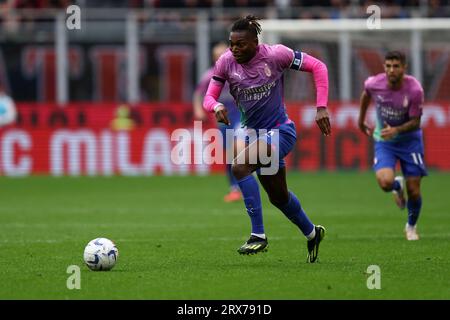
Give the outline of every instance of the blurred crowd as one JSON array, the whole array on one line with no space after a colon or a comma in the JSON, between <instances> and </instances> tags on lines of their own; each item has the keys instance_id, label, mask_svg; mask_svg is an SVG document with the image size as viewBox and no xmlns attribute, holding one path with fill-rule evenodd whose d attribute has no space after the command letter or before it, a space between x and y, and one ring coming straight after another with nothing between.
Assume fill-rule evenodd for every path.
<instances>
[{"instance_id":1,"label":"blurred crowd","mask_svg":"<svg viewBox=\"0 0 450 320\"><path fill-rule=\"evenodd\" d=\"M198 9L209 10L209 19L214 20L217 25L227 25L239 17L251 13L263 18L294 19L332 19L355 18L367 18L368 14L367 9L370 5L378 5L381 9L381 18L397 18L426 17L435 18L450 17L450 0L386 0L382 1L366 0L0 0L0 37L11 35L15 37L27 31L32 32L36 31L36 22L50 22L54 17L42 10L35 9L63 9L72 4L78 5L82 8L115 9L160 9L154 12L140 14L141 22L150 21L157 24L162 24L165 28L186 29L198 19ZM191 9L189 10L176 10L174 9Z\"/></svg>"},{"instance_id":2,"label":"blurred crowd","mask_svg":"<svg viewBox=\"0 0 450 320\"><path fill-rule=\"evenodd\" d=\"M52 31L52 27L41 24L38 28L36 22L53 22L54 16L46 10L35 10L39 9L47 9L54 10L67 8L70 4L77 4L80 8L117 9L159 9L153 12L142 12L139 18L142 22L152 21L153 23L163 25L163 29L177 29L184 30L190 28L198 18L198 10L209 10L209 19L219 26L228 25L237 18L250 13L262 18L295 19L332 19L355 18L367 18L368 14L367 9L370 5L378 5L381 9L381 18L390 18L428 17L433 18L450 17L450 0L386 0L382 1L364 0L0 0L0 38L25 36L26 32L37 33L39 28L48 33Z\"/></svg>"},{"instance_id":3,"label":"blurred crowd","mask_svg":"<svg viewBox=\"0 0 450 320\"><path fill-rule=\"evenodd\" d=\"M375 4L382 8L382 16L386 18L403 18L411 16L413 12L419 12L420 16L437 17L446 17L450 16L448 9L450 5L450 0L386 0L382 1L364 0L0 0L0 10L2 15L8 14L13 8L22 9L64 8L71 4L76 4L82 7L95 8L206 8L218 9L223 8L256 8L260 9L269 8L274 9L279 18L330 18L334 19L343 18L355 18L366 15L365 9L369 6ZM270 10L271 14L273 15L274 10Z\"/></svg>"}]
</instances>

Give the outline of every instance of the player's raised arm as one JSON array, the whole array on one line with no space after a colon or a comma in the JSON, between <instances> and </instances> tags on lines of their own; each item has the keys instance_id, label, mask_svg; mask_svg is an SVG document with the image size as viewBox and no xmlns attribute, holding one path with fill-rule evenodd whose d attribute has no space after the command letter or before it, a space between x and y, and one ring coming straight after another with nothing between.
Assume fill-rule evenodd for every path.
<instances>
[{"instance_id":1,"label":"player's raised arm","mask_svg":"<svg viewBox=\"0 0 450 320\"><path fill-rule=\"evenodd\" d=\"M224 86L225 81L214 76L211 80L208 87L203 103L203 107L206 111L210 112L214 112L216 117L217 121L225 124L230 125L230 122L227 116L227 112L225 107L222 103L218 102L218 99Z\"/></svg>"},{"instance_id":2,"label":"player's raised arm","mask_svg":"<svg viewBox=\"0 0 450 320\"><path fill-rule=\"evenodd\" d=\"M316 89L316 105L317 107L316 122L320 129L323 134L327 136L331 134L331 127L329 117L327 110L328 98L328 90L329 86L328 77L328 72L326 64L321 61L320 60L305 53L302 53L302 59L300 69L302 71L309 72L313 74L314 81ZM294 65L295 63L295 57L294 59Z\"/></svg>"}]
</instances>

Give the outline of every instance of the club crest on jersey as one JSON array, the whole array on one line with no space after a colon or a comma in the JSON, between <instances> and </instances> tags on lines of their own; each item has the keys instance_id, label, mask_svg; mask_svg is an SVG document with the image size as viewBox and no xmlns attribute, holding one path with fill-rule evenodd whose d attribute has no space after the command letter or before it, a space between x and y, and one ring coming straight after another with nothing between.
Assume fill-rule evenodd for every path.
<instances>
[{"instance_id":1,"label":"club crest on jersey","mask_svg":"<svg viewBox=\"0 0 450 320\"><path fill-rule=\"evenodd\" d=\"M271 75L271 71L267 64L265 64L264 69L264 71L267 77L270 77Z\"/></svg>"},{"instance_id":2,"label":"club crest on jersey","mask_svg":"<svg viewBox=\"0 0 450 320\"><path fill-rule=\"evenodd\" d=\"M407 96L405 94L403 102L403 107L407 108L408 106L409 101Z\"/></svg>"}]
</instances>

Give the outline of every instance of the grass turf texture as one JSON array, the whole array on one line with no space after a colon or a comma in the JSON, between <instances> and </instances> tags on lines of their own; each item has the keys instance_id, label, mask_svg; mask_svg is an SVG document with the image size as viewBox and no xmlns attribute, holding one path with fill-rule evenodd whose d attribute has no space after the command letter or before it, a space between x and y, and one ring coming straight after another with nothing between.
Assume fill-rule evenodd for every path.
<instances>
[{"instance_id":1,"label":"grass turf texture","mask_svg":"<svg viewBox=\"0 0 450 320\"><path fill-rule=\"evenodd\" d=\"M285 216L269 204L266 194L262 192L264 220L269 241L269 252L251 256L241 256L235 251L249 237L250 223L242 202L227 204L221 200L227 189L224 176L192 177L168 177L58 178L42 177L20 178L0 177L0 299L450 299L450 249L450 223L449 206L450 174L433 172L422 182L423 208L419 223L420 242L405 241L403 231L407 211L401 211L395 206L392 195L379 191L373 173L290 173L287 184L299 197L304 208L314 223L324 225L328 231L320 247L319 264L306 264L306 240ZM108 272L92 272L84 265L82 257L85 244L97 237L106 237L115 241L119 249L119 260L114 269ZM69 290L66 286L68 265L79 265L81 269L81 290ZM378 265L381 270L381 290L369 290L366 285L369 276L366 272L369 265Z\"/></svg>"}]
</instances>

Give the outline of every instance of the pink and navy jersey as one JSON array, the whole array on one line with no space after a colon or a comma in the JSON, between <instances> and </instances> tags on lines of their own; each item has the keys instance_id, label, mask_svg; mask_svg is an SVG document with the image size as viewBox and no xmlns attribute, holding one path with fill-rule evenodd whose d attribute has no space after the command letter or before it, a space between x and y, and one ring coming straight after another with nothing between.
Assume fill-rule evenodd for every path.
<instances>
[{"instance_id":1,"label":"pink and navy jersey","mask_svg":"<svg viewBox=\"0 0 450 320\"><path fill-rule=\"evenodd\" d=\"M386 123L392 126L398 126L407 122L412 118L422 116L422 106L424 98L423 88L417 79L409 75L404 75L402 86L399 90L393 90L389 88L386 73L380 73L380 74L370 77L365 81L364 86L366 93L375 101L376 111L376 125L373 136L375 140L379 141L383 140L381 137L381 131ZM410 138L416 136L421 137L421 128L415 131L402 133L393 139L395 141L403 140L405 138Z\"/></svg>"},{"instance_id":2,"label":"pink and navy jersey","mask_svg":"<svg viewBox=\"0 0 450 320\"><path fill-rule=\"evenodd\" d=\"M241 125L249 128L260 129L270 129L289 121L283 99L283 72L295 65L295 69L299 70L301 66L302 55L283 45L272 45L260 44L257 48L257 53L250 61L244 64L238 64L232 54L229 50L220 57L215 66L213 77L214 81L228 82L231 94L234 98L241 113Z\"/></svg>"}]
</instances>

